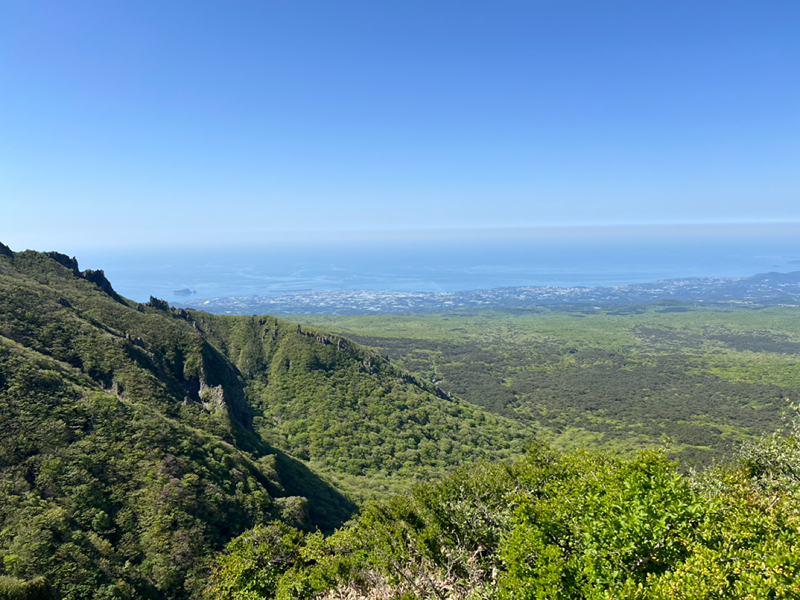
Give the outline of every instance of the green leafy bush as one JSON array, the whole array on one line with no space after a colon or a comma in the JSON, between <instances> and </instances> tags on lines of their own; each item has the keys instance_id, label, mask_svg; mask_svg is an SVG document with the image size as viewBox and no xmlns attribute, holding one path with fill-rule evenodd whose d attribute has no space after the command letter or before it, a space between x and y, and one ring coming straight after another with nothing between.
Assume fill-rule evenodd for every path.
<instances>
[{"instance_id":1,"label":"green leafy bush","mask_svg":"<svg viewBox=\"0 0 800 600\"><path fill-rule=\"evenodd\" d=\"M368 505L357 519L328 538L315 534L298 541L298 558L275 583L273 595L255 596L263 598L394 598L523 600L528 599L604 599L615 598L708 600L713 599L795 598L800 596L800 498L794 473L800 472L800 457L795 436L775 436L748 447L732 462L701 475L685 476L661 452L647 451L629 459L595 452L562 453L538 444L514 464L481 465L457 471L438 482L415 487L411 493ZM235 584L215 600L238 598ZM236 563L234 545L218 564Z\"/></svg>"}]
</instances>

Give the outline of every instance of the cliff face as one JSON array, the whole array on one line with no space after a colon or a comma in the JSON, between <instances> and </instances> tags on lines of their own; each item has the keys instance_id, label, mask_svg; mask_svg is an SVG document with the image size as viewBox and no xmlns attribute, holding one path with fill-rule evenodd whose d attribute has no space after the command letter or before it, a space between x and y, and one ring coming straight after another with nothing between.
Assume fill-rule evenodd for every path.
<instances>
[{"instance_id":1,"label":"cliff face","mask_svg":"<svg viewBox=\"0 0 800 600\"><path fill-rule=\"evenodd\" d=\"M76 275L94 284L113 299L124 304L125 302L113 289L110 283L106 277L103 270L94 270L88 269L82 272L80 271L76 257L72 257L55 251L45 253L47 256L71 271Z\"/></svg>"}]
</instances>

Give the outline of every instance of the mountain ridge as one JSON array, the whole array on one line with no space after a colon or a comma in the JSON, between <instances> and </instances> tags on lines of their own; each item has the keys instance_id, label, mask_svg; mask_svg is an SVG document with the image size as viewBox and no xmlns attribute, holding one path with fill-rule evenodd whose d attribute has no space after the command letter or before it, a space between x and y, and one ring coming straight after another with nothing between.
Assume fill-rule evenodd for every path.
<instances>
[{"instance_id":1,"label":"mountain ridge","mask_svg":"<svg viewBox=\"0 0 800 600\"><path fill-rule=\"evenodd\" d=\"M0 247L0 539L0 576L33 582L42 577L64 598L198 598L207 576L207 558L244 530L276 519L302 529L332 531L356 512L358 499L401 488L466 459L511 456L531 433L488 415L401 370L385 358L341 336L268 317L221 317L170 306L156 298L142 304L118 296L102 271L79 271L77 260L59 253L9 252Z\"/></svg>"}]
</instances>

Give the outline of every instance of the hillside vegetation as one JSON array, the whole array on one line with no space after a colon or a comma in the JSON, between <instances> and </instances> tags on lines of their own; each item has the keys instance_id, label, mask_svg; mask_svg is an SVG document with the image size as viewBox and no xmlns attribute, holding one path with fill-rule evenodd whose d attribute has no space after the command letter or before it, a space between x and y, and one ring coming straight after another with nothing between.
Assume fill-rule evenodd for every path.
<instances>
[{"instance_id":1,"label":"hillside vegetation","mask_svg":"<svg viewBox=\"0 0 800 600\"><path fill-rule=\"evenodd\" d=\"M336 317L298 316L293 318L339 332L392 357L401 366L444 389L486 409L537 428L541 436L560 448L601 447L627 452L670 443L670 454L687 464L707 464L732 452L740 443L774 431L780 425L788 401L800 398L800 309L795 307L745 308L662 303L657 305L593 309L551 310L547 309L470 311L443 314Z\"/></svg>"},{"instance_id":2,"label":"hillside vegetation","mask_svg":"<svg viewBox=\"0 0 800 600\"><path fill-rule=\"evenodd\" d=\"M786 308L744 313L661 305L600 314L520 312L321 320L373 348L330 331L264 316L225 317L174 308L155 298L142 305L119 296L101 271L80 271L76 260L57 253L13 252L0 244L0 600L90 599L335 600L719 599L800 598L800 426L773 435L797 387L798 313ZM690 460L720 454L724 445L740 444L738 453L699 473L671 461L664 449L634 450L655 445L665 433L675 440L671 450ZM604 443L614 450L568 450L589 443ZM534 440L536 430L562 448Z\"/></svg>"},{"instance_id":3,"label":"hillside vegetation","mask_svg":"<svg viewBox=\"0 0 800 600\"><path fill-rule=\"evenodd\" d=\"M398 368L385 357L342 338L314 328L306 328L270 317L226 317L191 311L200 332L228 357L247 381L248 405L254 409L254 430L271 443L304 460L358 497L371 497L376 492L404 489L411 480L435 476L443 467L492 456L496 458L521 454L525 440L533 436L531 429L448 396L435 385Z\"/></svg>"},{"instance_id":4,"label":"hillside vegetation","mask_svg":"<svg viewBox=\"0 0 800 600\"><path fill-rule=\"evenodd\" d=\"M340 337L269 318L223 318L173 308L156 299L141 305L118 296L101 271L80 271L76 261L58 253L12 252L1 246L0 265L0 595L57 592L63 598L196 598L206 584L208 557L251 526L277 521L304 530L332 531L353 514L361 497L403 488L439 469L482 458L510 456L520 449L527 429L443 394L436 386L418 381L376 353ZM338 491L332 481L339 480L350 495Z\"/></svg>"}]
</instances>

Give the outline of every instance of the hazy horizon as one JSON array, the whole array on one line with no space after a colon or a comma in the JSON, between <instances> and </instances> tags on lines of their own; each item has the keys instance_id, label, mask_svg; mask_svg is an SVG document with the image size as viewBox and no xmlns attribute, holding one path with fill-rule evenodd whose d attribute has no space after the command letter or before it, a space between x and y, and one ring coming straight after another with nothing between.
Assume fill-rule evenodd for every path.
<instances>
[{"instance_id":1,"label":"hazy horizon","mask_svg":"<svg viewBox=\"0 0 800 600\"><path fill-rule=\"evenodd\" d=\"M197 298L262 295L274 293L357 289L391 291L457 291L523 286L579 286L618 285L688 277L742 277L770 271L800 271L799 223L757 224L533 228L397 232L357 237L313 236L259 243L150 246L108 248L42 247L77 256L81 268L103 269L119 293L141 302L152 295L173 300L173 291L188 288L198 292Z\"/></svg>"},{"instance_id":2,"label":"hazy horizon","mask_svg":"<svg viewBox=\"0 0 800 600\"><path fill-rule=\"evenodd\" d=\"M86 239L75 241L74 236L44 235L28 236L9 234L0 241L15 250L57 251L66 254L86 254L100 256L104 253L147 251L168 252L176 250L268 248L273 245L307 247L325 245L372 244L449 242L483 244L499 241L508 243L538 240L552 242L595 242L643 239L668 243L695 239L738 238L742 241L773 238L800 239L800 220L776 222L691 223L560 225L534 227L496 227L360 230L351 231L319 230L287 230L265 234L259 231L250 235L245 230L234 243L197 239L185 242L171 238L168 234L154 242L133 244L123 237L114 244L104 240ZM24 242L29 238L33 243Z\"/></svg>"}]
</instances>

